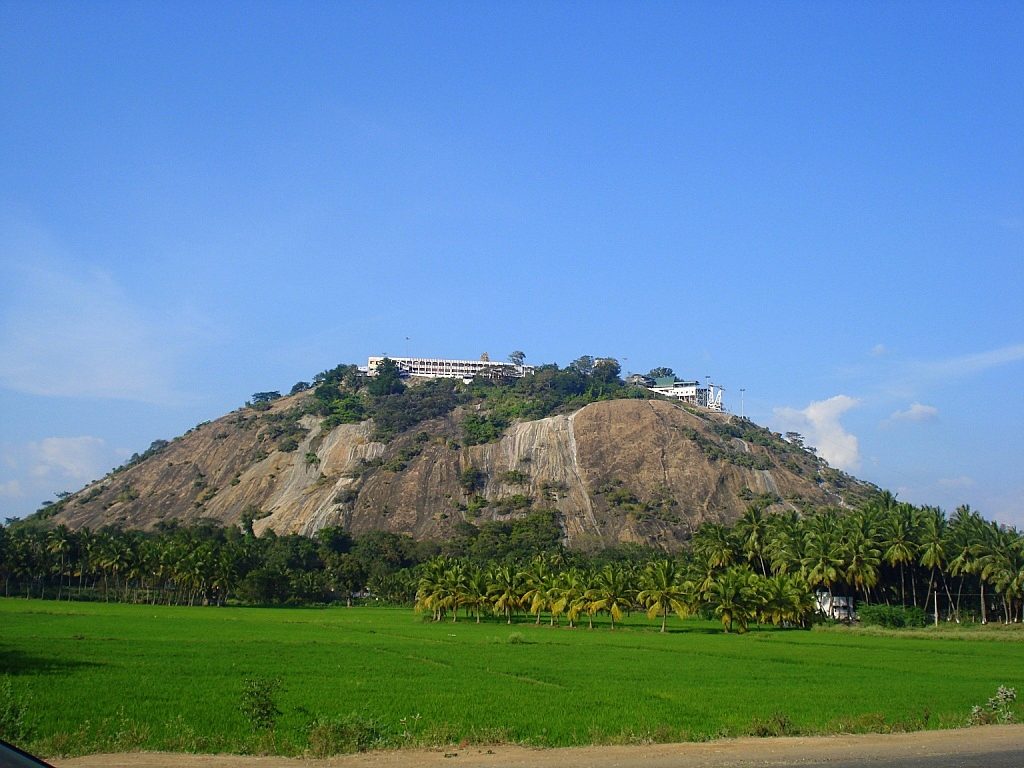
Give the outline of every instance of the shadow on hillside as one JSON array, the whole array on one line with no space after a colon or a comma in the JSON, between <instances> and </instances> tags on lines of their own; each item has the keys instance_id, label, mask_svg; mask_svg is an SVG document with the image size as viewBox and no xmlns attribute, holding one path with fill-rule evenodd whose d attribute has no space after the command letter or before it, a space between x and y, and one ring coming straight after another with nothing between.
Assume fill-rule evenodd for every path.
<instances>
[{"instance_id":1,"label":"shadow on hillside","mask_svg":"<svg viewBox=\"0 0 1024 768\"><path fill-rule=\"evenodd\" d=\"M54 658L38 654L27 653L21 650L9 649L0 647L0 676L7 675L40 674L62 674L75 669L102 666L98 663Z\"/></svg>"}]
</instances>

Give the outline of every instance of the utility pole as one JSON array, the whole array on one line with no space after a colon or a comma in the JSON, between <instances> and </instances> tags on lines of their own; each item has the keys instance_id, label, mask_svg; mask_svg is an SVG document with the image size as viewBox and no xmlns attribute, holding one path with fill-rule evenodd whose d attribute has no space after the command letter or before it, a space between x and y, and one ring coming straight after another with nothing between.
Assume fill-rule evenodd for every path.
<instances>
[{"instance_id":1,"label":"utility pole","mask_svg":"<svg viewBox=\"0 0 1024 768\"><path fill-rule=\"evenodd\" d=\"M740 388L741 402L741 418L744 418L745 414L744 413L744 398L745 388Z\"/></svg>"}]
</instances>

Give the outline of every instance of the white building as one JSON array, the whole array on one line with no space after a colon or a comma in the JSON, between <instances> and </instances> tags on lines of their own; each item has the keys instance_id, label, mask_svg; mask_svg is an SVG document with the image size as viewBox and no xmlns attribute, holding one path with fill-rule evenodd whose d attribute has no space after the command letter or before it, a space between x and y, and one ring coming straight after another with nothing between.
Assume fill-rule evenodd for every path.
<instances>
[{"instance_id":1,"label":"white building","mask_svg":"<svg viewBox=\"0 0 1024 768\"><path fill-rule=\"evenodd\" d=\"M701 386L698 381L684 381L676 380L674 376L669 376L655 379L647 388L653 392L713 411L722 411L722 397L723 389L715 384Z\"/></svg>"},{"instance_id":2,"label":"white building","mask_svg":"<svg viewBox=\"0 0 1024 768\"><path fill-rule=\"evenodd\" d=\"M533 372L533 366L518 365L507 362L491 361L485 356L478 360L436 359L432 358L400 357L387 357L396 364L403 375L425 378L444 378L471 379L478 376L487 377L503 376L519 378ZM368 359L367 372L369 376L376 376L377 366L386 358L382 356L373 356Z\"/></svg>"},{"instance_id":3,"label":"white building","mask_svg":"<svg viewBox=\"0 0 1024 768\"><path fill-rule=\"evenodd\" d=\"M854 621L857 617L854 607L854 600L852 596L830 595L828 591L818 590L815 595L819 611L828 618L846 621Z\"/></svg>"}]
</instances>

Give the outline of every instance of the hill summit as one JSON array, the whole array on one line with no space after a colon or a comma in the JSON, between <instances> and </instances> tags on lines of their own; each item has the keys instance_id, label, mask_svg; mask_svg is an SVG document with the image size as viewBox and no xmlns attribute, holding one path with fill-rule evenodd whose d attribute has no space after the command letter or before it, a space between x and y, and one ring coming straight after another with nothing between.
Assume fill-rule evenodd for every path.
<instances>
[{"instance_id":1,"label":"hill summit","mask_svg":"<svg viewBox=\"0 0 1024 768\"><path fill-rule=\"evenodd\" d=\"M569 546L590 549L631 541L675 550L702 521L733 522L753 501L778 510L855 505L878 490L830 467L812 452L746 419L658 397L643 387L625 385L616 375L543 366L517 379L429 380L407 385L395 370L367 379L353 366L339 366L293 388L292 394L258 393L246 406L170 441L158 441L124 466L47 508L41 515L72 528L114 526L149 529L170 521L186 523L207 519L281 533L308 533L337 524L357 534L376 529L442 540L486 521L513 520L539 511L555 517Z\"/></svg>"}]
</instances>

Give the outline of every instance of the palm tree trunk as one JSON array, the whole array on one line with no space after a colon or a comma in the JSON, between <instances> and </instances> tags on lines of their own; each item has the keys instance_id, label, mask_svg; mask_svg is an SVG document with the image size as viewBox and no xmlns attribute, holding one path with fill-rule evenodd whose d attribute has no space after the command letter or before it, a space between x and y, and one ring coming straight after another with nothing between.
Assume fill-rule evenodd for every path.
<instances>
[{"instance_id":1,"label":"palm tree trunk","mask_svg":"<svg viewBox=\"0 0 1024 768\"><path fill-rule=\"evenodd\" d=\"M980 590L980 601L982 624L987 624L987 617L985 596L984 581L979 578Z\"/></svg>"},{"instance_id":2,"label":"palm tree trunk","mask_svg":"<svg viewBox=\"0 0 1024 768\"><path fill-rule=\"evenodd\" d=\"M663 611L662 622L660 631L663 633L666 631L667 616L668 612L668 607L666 606Z\"/></svg>"},{"instance_id":3,"label":"palm tree trunk","mask_svg":"<svg viewBox=\"0 0 1024 768\"><path fill-rule=\"evenodd\" d=\"M940 576L942 579L944 590L947 596L948 604L948 610L952 610L953 602L952 595L951 595L948 582L945 578L944 573L940 571ZM947 622L948 620L948 612L947 614Z\"/></svg>"},{"instance_id":4,"label":"palm tree trunk","mask_svg":"<svg viewBox=\"0 0 1024 768\"><path fill-rule=\"evenodd\" d=\"M928 589L926 594L926 598L924 602L924 606L927 611L928 602L931 600L932 590L934 583L934 573L935 569L933 565L929 575Z\"/></svg>"}]
</instances>

